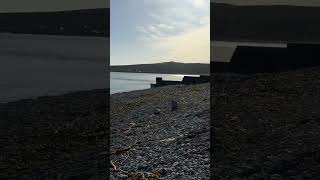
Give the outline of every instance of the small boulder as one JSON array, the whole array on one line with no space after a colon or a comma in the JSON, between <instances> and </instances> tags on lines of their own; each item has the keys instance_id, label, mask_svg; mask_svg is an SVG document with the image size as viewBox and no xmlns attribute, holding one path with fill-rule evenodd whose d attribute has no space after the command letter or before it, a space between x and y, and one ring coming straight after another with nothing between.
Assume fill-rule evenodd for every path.
<instances>
[{"instance_id":1,"label":"small boulder","mask_svg":"<svg viewBox=\"0 0 320 180\"><path fill-rule=\"evenodd\" d=\"M162 111L158 108L157 107L154 111L154 114L160 114L161 112Z\"/></svg>"},{"instance_id":2,"label":"small boulder","mask_svg":"<svg viewBox=\"0 0 320 180\"><path fill-rule=\"evenodd\" d=\"M171 111L174 111L178 109L178 103L177 102L172 100L171 103Z\"/></svg>"}]
</instances>

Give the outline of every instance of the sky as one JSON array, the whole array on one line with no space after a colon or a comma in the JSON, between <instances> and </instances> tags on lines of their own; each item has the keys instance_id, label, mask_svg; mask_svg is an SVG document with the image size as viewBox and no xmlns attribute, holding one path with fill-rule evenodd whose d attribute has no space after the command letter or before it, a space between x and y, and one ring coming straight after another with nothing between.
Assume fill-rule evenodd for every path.
<instances>
[{"instance_id":1,"label":"sky","mask_svg":"<svg viewBox=\"0 0 320 180\"><path fill-rule=\"evenodd\" d=\"M210 0L111 0L110 3L111 22L110 27L110 55L111 65L143 64L152 63L167 62L172 60L176 62L193 63L210 63Z\"/></svg>"},{"instance_id":2,"label":"sky","mask_svg":"<svg viewBox=\"0 0 320 180\"><path fill-rule=\"evenodd\" d=\"M318 0L211 0L211 2L225 3L237 5L287 5L304 6L320 6L320 1Z\"/></svg>"},{"instance_id":3,"label":"sky","mask_svg":"<svg viewBox=\"0 0 320 180\"><path fill-rule=\"evenodd\" d=\"M1 0L0 5L0 13L7 12L33 12L37 11L38 12L57 11L66 10L85 9L104 8L108 8L109 6L109 0Z\"/></svg>"}]
</instances>

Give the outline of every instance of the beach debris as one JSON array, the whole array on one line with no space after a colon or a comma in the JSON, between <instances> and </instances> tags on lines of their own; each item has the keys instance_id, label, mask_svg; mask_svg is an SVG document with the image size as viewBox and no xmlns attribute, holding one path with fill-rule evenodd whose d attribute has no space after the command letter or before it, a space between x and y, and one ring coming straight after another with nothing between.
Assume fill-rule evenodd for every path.
<instances>
[{"instance_id":1,"label":"beach debris","mask_svg":"<svg viewBox=\"0 0 320 180\"><path fill-rule=\"evenodd\" d=\"M174 111L178 109L178 105L177 101L172 100L171 103L171 111Z\"/></svg>"},{"instance_id":2,"label":"beach debris","mask_svg":"<svg viewBox=\"0 0 320 180\"><path fill-rule=\"evenodd\" d=\"M127 134L128 134L132 128L136 126L136 123L130 123L129 126L129 128L128 128L122 133Z\"/></svg>"},{"instance_id":3,"label":"beach debris","mask_svg":"<svg viewBox=\"0 0 320 180\"><path fill-rule=\"evenodd\" d=\"M231 120L237 120L239 118L237 116L233 116L232 115Z\"/></svg>"},{"instance_id":4,"label":"beach debris","mask_svg":"<svg viewBox=\"0 0 320 180\"><path fill-rule=\"evenodd\" d=\"M118 149L111 153L113 155L118 155L125 154L132 149L134 145L132 145L128 147L123 149Z\"/></svg>"},{"instance_id":5,"label":"beach debris","mask_svg":"<svg viewBox=\"0 0 320 180\"><path fill-rule=\"evenodd\" d=\"M162 175L161 174L159 171L147 172L129 172L121 169L119 164L118 166L115 161L110 161L112 168L113 171L118 172L121 174L126 175L124 176L130 177L131 180L148 180L150 178L158 178Z\"/></svg>"},{"instance_id":6,"label":"beach debris","mask_svg":"<svg viewBox=\"0 0 320 180\"><path fill-rule=\"evenodd\" d=\"M135 175L134 174L131 178L131 180L139 180L141 178L139 176Z\"/></svg>"},{"instance_id":7,"label":"beach debris","mask_svg":"<svg viewBox=\"0 0 320 180\"><path fill-rule=\"evenodd\" d=\"M121 172L120 173L130 177L133 177L131 178L132 180L134 176L135 178L135 175L129 172L122 170L118 165L117 167L116 162L112 161L110 161L111 163L111 165L113 168L112 167L113 171Z\"/></svg>"},{"instance_id":8,"label":"beach debris","mask_svg":"<svg viewBox=\"0 0 320 180\"><path fill-rule=\"evenodd\" d=\"M169 138L165 139L159 141L161 142L168 142L173 141L177 138L173 137L171 138Z\"/></svg>"},{"instance_id":9,"label":"beach debris","mask_svg":"<svg viewBox=\"0 0 320 180\"><path fill-rule=\"evenodd\" d=\"M112 166L114 171L117 171L118 169L114 162L112 161L111 160L111 164Z\"/></svg>"},{"instance_id":10,"label":"beach debris","mask_svg":"<svg viewBox=\"0 0 320 180\"><path fill-rule=\"evenodd\" d=\"M154 114L160 114L161 112L162 111L158 108L157 107L154 111Z\"/></svg>"}]
</instances>

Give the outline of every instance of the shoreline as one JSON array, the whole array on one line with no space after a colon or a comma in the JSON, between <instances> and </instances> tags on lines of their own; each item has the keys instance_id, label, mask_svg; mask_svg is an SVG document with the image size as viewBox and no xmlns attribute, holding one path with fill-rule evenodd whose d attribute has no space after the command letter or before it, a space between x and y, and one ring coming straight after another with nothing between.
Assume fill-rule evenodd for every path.
<instances>
[{"instance_id":1,"label":"shoreline","mask_svg":"<svg viewBox=\"0 0 320 180\"><path fill-rule=\"evenodd\" d=\"M13 100L12 100L5 102L0 102L0 105L7 105L13 103L22 103L28 101L37 101L45 98L52 99L53 99L65 96L69 96L73 94L80 94L91 93L95 92L104 91L108 92L110 91L109 88L103 88L105 89L99 88L95 89L85 90L80 90L70 91L62 92L54 94L45 95L41 95L28 98L24 98Z\"/></svg>"},{"instance_id":2,"label":"shoreline","mask_svg":"<svg viewBox=\"0 0 320 180\"><path fill-rule=\"evenodd\" d=\"M49 37L53 37L63 39L77 39L92 40L92 39L99 40L108 40L111 38L108 36L103 36L87 35L83 35L75 34L77 35L67 34L54 34L36 33L24 33L6 32L1 32L0 30L0 36L10 37L11 36L20 37L18 36L25 37L45 37L45 36Z\"/></svg>"},{"instance_id":3,"label":"shoreline","mask_svg":"<svg viewBox=\"0 0 320 180\"><path fill-rule=\"evenodd\" d=\"M208 179L210 174L210 128L214 129L212 136L215 142L213 152L215 158L213 164L215 179L220 177L246 179L250 178L303 177L318 177L320 172L317 163L320 135L319 112L320 67L302 69L278 73L265 73L249 75L225 74L214 74L211 83L192 85L177 85L125 92L110 95L110 89L98 89L87 91L81 91L51 96L42 96L35 99L26 99L0 104L0 143L4 146L0 147L0 168L4 170L0 175L0 179L17 178L58 178L56 177L82 179L108 177L107 170L111 171L110 179L114 179L145 176L158 176L164 179L189 179L193 177ZM105 149L108 145L110 137L111 161L106 161L108 155ZM173 111L171 101L176 101L179 107ZM110 118L106 112L110 107ZM112 167L111 162L116 166L117 170ZM210 95L210 89L214 90Z\"/></svg>"},{"instance_id":4,"label":"shoreline","mask_svg":"<svg viewBox=\"0 0 320 180\"><path fill-rule=\"evenodd\" d=\"M120 71L110 71L110 72L125 73L131 73L146 74L160 74L175 75L186 75L184 76L191 75L193 76L200 75L198 76L203 75L210 75L209 73L207 74L196 74L198 73L191 74L193 73L189 74L191 73L186 74L176 73L169 73L153 72L136 72Z\"/></svg>"}]
</instances>

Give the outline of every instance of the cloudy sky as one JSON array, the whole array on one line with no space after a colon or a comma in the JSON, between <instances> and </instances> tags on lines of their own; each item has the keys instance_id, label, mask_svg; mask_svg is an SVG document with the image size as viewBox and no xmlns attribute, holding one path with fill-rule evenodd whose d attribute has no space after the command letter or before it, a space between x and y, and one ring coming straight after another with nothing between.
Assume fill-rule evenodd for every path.
<instances>
[{"instance_id":1,"label":"cloudy sky","mask_svg":"<svg viewBox=\"0 0 320 180\"><path fill-rule=\"evenodd\" d=\"M84 9L101 8L105 8L109 6L109 0L0 0L0 12L29 12L40 11L40 12L65 10Z\"/></svg>"},{"instance_id":2,"label":"cloudy sky","mask_svg":"<svg viewBox=\"0 0 320 180\"><path fill-rule=\"evenodd\" d=\"M111 16L111 35L110 39L111 49L111 65L154 63L162 62L172 60L182 62L190 62L209 63L210 51L210 10L209 6L210 0L110 0Z\"/></svg>"},{"instance_id":3,"label":"cloudy sky","mask_svg":"<svg viewBox=\"0 0 320 180\"><path fill-rule=\"evenodd\" d=\"M320 6L320 1L318 0L211 0L211 2L228 3L238 5L288 5L305 6Z\"/></svg>"}]
</instances>

